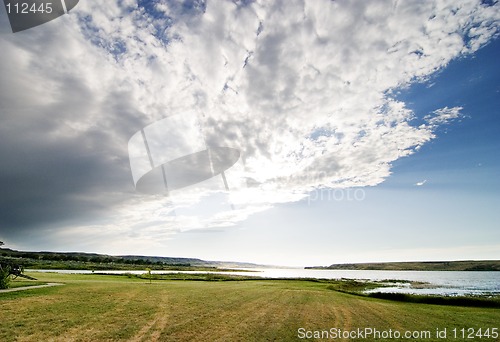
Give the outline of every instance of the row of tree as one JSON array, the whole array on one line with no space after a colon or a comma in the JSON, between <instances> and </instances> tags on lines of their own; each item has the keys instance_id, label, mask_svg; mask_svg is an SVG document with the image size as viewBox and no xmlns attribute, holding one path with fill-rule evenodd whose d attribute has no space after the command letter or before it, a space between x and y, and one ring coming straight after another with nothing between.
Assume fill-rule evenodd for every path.
<instances>
[{"instance_id":1,"label":"row of tree","mask_svg":"<svg viewBox=\"0 0 500 342\"><path fill-rule=\"evenodd\" d=\"M111 264L144 265L169 266L184 267L191 266L191 263L186 260L178 260L175 258L165 258L173 260L159 260L156 257L151 259L143 257L136 258L128 256L124 257L81 253L68 253L46 252L26 252L0 248L0 259L10 258L23 259L27 262L18 261L24 264L35 263L39 261L72 262L79 262L103 264ZM0 246L5 244L0 240Z\"/></svg>"},{"instance_id":2,"label":"row of tree","mask_svg":"<svg viewBox=\"0 0 500 342\"><path fill-rule=\"evenodd\" d=\"M126 259L118 257L102 256L92 256L52 253L42 253L24 252L14 253L1 252L0 255L6 257L12 257L26 259L30 259L36 261L51 261L74 262L85 262L105 264L112 263L116 263L134 265L171 265L160 261L154 261L147 259ZM186 263L181 265L186 267ZM174 265L177 266L182 266L180 265Z\"/></svg>"},{"instance_id":3,"label":"row of tree","mask_svg":"<svg viewBox=\"0 0 500 342\"><path fill-rule=\"evenodd\" d=\"M86 255L71 253L55 253L33 252L21 252L9 250L0 250L0 256L26 259L30 259L34 261L50 261L73 262L86 262L104 264L115 263L133 265L156 265L160 266L164 265L173 266L190 266L190 264L174 264L161 261L157 261L146 259L137 259L117 257L97 255ZM0 240L0 246L5 244Z\"/></svg>"}]
</instances>

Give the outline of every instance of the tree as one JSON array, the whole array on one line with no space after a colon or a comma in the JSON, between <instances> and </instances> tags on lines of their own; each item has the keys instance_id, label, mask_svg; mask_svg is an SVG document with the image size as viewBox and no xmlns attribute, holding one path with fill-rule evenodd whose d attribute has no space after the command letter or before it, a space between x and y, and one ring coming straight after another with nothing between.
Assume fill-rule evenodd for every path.
<instances>
[{"instance_id":1,"label":"tree","mask_svg":"<svg viewBox=\"0 0 500 342\"><path fill-rule=\"evenodd\" d=\"M0 263L0 289L4 289L8 288L10 280L10 266L8 265L1 265Z\"/></svg>"},{"instance_id":2,"label":"tree","mask_svg":"<svg viewBox=\"0 0 500 342\"><path fill-rule=\"evenodd\" d=\"M4 245L4 242L0 241L0 246Z\"/></svg>"},{"instance_id":3,"label":"tree","mask_svg":"<svg viewBox=\"0 0 500 342\"><path fill-rule=\"evenodd\" d=\"M2 270L0 270L0 289L8 289L9 287L10 279L8 271Z\"/></svg>"}]
</instances>

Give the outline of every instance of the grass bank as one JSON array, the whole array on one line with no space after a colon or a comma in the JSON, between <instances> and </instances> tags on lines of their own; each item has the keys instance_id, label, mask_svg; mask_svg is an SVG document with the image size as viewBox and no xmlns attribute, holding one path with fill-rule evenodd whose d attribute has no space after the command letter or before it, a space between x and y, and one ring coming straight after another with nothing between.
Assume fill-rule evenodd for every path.
<instances>
[{"instance_id":1,"label":"grass bank","mask_svg":"<svg viewBox=\"0 0 500 342\"><path fill-rule=\"evenodd\" d=\"M319 281L290 280L240 279L229 281L204 281L182 280L152 280L123 276L94 275L90 274L76 275L46 273L27 273L44 282L61 282L63 286L0 294L0 341L38 341L42 340L63 341L109 341L113 340L152 341L299 341L298 334L300 327L306 331L324 331L334 328L348 330L371 327L379 330L418 331L430 331L434 336L436 329L488 328L499 327L500 309L431 305L416 303L406 303L353 295L332 290L329 283ZM427 341L444 341L432 338Z\"/></svg>"}]
</instances>

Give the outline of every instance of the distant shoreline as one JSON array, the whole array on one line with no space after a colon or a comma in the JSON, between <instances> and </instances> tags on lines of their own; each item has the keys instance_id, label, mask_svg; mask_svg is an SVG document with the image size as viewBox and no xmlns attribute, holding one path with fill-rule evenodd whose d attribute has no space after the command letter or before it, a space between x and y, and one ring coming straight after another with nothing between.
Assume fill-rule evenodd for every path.
<instances>
[{"instance_id":1,"label":"distant shoreline","mask_svg":"<svg viewBox=\"0 0 500 342\"><path fill-rule=\"evenodd\" d=\"M328 266L319 266L305 267L305 269L330 270L373 270L396 271L500 271L500 260L466 260L462 261L436 261L414 262L392 262L370 263L357 263L335 264Z\"/></svg>"}]
</instances>

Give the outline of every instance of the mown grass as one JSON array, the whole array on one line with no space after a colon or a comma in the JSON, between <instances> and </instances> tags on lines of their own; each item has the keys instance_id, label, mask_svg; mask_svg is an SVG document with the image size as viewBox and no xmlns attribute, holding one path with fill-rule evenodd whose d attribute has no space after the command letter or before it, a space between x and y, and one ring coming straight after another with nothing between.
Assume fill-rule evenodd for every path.
<instances>
[{"instance_id":1,"label":"mown grass","mask_svg":"<svg viewBox=\"0 0 500 342\"><path fill-rule=\"evenodd\" d=\"M62 286L0 294L0 341L110 341L114 340L155 341L298 341L297 329L324 330L335 328L345 330L370 327L382 330L428 330L434 333L437 328L476 328L499 327L500 309L431 305L416 303L407 303L357 296L328 289L331 283L318 281L288 280L266 280L262 279L222 281L166 280L150 280L137 277L99 275L81 275L30 273L41 281L66 283Z\"/></svg>"},{"instance_id":2,"label":"mown grass","mask_svg":"<svg viewBox=\"0 0 500 342\"><path fill-rule=\"evenodd\" d=\"M17 279L12 279L9 283L9 288L13 288L29 286L43 285L47 283L45 282L39 281L27 280L20 278L15 278Z\"/></svg>"}]
</instances>

